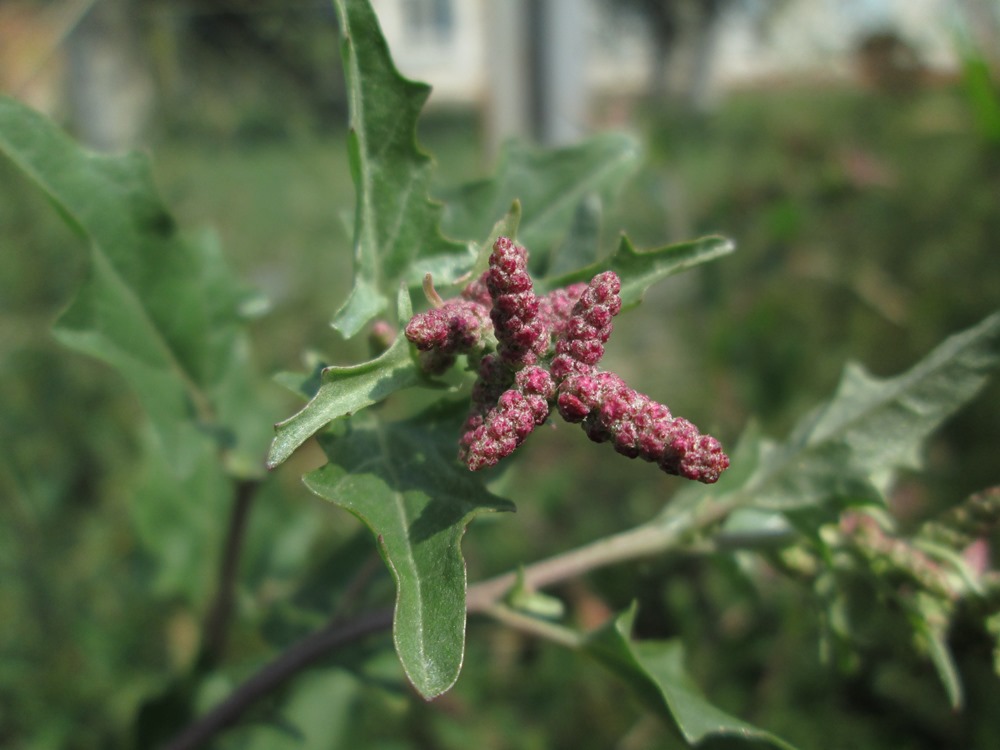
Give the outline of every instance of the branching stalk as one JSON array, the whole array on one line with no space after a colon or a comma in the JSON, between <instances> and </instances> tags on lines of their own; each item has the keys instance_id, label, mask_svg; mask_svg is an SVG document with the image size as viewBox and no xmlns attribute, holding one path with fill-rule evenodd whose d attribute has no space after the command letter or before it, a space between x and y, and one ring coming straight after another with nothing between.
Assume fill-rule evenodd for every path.
<instances>
[{"instance_id":1,"label":"branching stalk","mask_svg":"<svg viewBox=\"0 0 1000 750\"><path fill-rule=\"evenodd\" d=\"M499 622L512 628L544 639L572 649L580 648L583 639L580 633L570 628L523 613L504 604L496 603L485 608L480 611Z\"/></svg>"},{"instance_id":2,"label":"branching stalk","mask_svg":"<svg viewBox=\"0 0 1000 750\"><path fill-rule=\"evenodd\" d=\"M234 723L250 705L277 688L300 671L308 668L338 649L372 634L392 628L393 610L388 608L330 624L289 647L237 689L224 701L188 727L167 746L166 750L191 750L202 746L217 733ZM589 572L616 564L663 554L676 549L700 531L710 527L726 516L732 508L730 503L715 502L702 504L676 516L672 521L646 524L538 562L523 569L523 585L533 588L540 588L576 578ZM467 609L470 614L484 614L512 627L572 648L580 646L580 636L573 630L523 614L505 604L504 598L518 580L518 572L510 572L470 586L467 591Z\"/></svg>"}]
</instances>

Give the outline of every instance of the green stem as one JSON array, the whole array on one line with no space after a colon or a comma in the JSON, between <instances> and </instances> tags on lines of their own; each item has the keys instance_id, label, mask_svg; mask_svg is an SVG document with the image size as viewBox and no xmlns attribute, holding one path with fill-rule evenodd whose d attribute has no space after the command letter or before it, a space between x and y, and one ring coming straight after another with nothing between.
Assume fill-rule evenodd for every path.
<instances>
[{"instance_id":1,"label":"green stem","mask_svg":"<svg viewBox=\"0 0 1000 750\"><path fill-rule=\"evenodd\" d=\"M619 563L663 554L675 550L698 532L716 524L732 510L732 502L701 502L694 507L676 511L669 516L538 562L523 569L523 585L535 589L572 579L591 571ZM228 698L190 725L168 745L168 750L192 750L205 744L217 733L236 721L249 706L295 675L336 650L367 636L392 627L393 613L390 609L362 614L345 621L334 623L292 645L231 694ZM467 612L487 615L504 624L572 648L580 647L581 635L571 629L531 617L511 608L504 603L504 598L518 581L518 572L510 572L468 587L467 593Z\"/></svg>"},{"instance_id":2,"label":"green stem","mask_svg":"<svg viewBox=\"0 0 1000 750\"><path fill-rule=\"evenodd\" d=\"M533 564L523 569L523 584L532 589L543 588L552 584L578 577L588 572L615 564L660 555L676 548L695 532L712 525L726 516L732 509L729 503L703 503L698 507L677 515L668 523L655 521L597 541ZM469 587L467 594L467 608L470 613L483 612L502 599L517 582L518 572L509 572Z\"/></svg>"},{"instance_id":3,"label":"green stem","mask_svg":"<svg viewBox=\"0 0 1000 750\"><path fill-rule=\"evenodd\" d=\"M503 624L526 633L533 635L572 649L579 648L582 644L583 636L573 629L531 616L498 602L480 611Z\"/></svg>"}]
</instances>

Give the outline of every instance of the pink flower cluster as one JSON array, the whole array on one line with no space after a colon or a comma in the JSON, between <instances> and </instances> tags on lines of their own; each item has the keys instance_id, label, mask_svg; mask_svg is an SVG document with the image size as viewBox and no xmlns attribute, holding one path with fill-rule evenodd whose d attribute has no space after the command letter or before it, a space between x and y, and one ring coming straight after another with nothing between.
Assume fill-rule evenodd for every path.
<instances>
[{"instance_id":1,"label":"pink flower cluster","mask_svg":"<svg viewBox=\"0 0 1000 750\"><path fill-rule=\"evenodd\" d=\"M404 333L418 350L423 369L438 375L453 364L458 353L480 358L470 409L459 445L459 456L472 471L493 465L512 453L550 414L554 406L565 420L580 424L594 442L609 442L622 455L655 463L665 472L712 484L730 463L717 439L700 433L690 421L672 416L668 408L629 387L618 375L597 368L612 330L612 319L621 310L620 279L611 270L595 276L589 284L576 284L537 297L527 270L527 251L504 236L495 242L488 270L465 288L460 299L450 300L412 318ZM485 353L492 334L496 342L496 353Z\"/></svg>"}]
</instances>

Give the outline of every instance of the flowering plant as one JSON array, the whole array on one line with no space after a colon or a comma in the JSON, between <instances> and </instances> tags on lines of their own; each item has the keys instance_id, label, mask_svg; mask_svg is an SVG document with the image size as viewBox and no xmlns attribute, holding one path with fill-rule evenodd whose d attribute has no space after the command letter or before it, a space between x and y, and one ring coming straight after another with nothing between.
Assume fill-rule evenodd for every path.
<instances>
[{"instance_id":1,"label":"flowering plant","mask_svg":"<svg viewBox=\"0 0 1000 750\"><path fill-rule=\"evenodd\" d=\"M598 274L587 284L575 283L538 298L533 292L526 249L501 235L494 244L487 271L463 289L460 299L444 302L433 292L430 296L437 306L412 318L405 328L406 337L419 349L422 369L438 375L454 363L457 354L473 355L478 364L470 412L462 431L460 457L472 471L494 465L521 445L536 426L545 423L554 403L565 421L582 424L587 435L595 442L611 441L616 451L626 456L657 463L665 472L710 484L716 482L730 461L715 438L702 434L687 420L672 417L667 407L630 388L619 376L597 369L612 329L612 319L621 310L620 279L612 270ZM496 342L496 352L483 355L484 343L492 335Z\"/></svg>"},{"instance_id":2,"label":"flowering plant","mask_svg":"<svg viewBox=\"0 0 1000 750\"><path fill-rule=\"evenodd\" d=\"M840 653L856 645L845 581L862 580L893 606L913 647L932 662L954 708L963 702L962 683L947 639L960 605L967 604L1000 650L999 579L987 564L987 539L1000 521L1000 494L989 488L907 532L887 511L896 473L918 468L925 439L944 419L975 396L1000 363L1000 312L947 339L904 374L882 380L851 364L832 398L804 417L785 440L771 441L750 425L727 456L718 441L601 366L614 319L656 281L732 252L732 242L715 236L638 252L625 235L611 252L601 252L597 216L640 162L632 140L609 134L555 153L510 146L492 178L431 199L431 160L415 145L415 122L429 90L398 75L367 0L336 0L351 116L348 148L357 197L352 246L355 283L332 324L348 340L369 327L380 352L368 362L333 367L312 356L310 370L275 376L306 403L277 425L272 383L254 368L248 331L251 294L232 276L212 239L183 235L156 194L148 161L142 156L99 157L81 148L43 117L12 99L0 98L0 152L40 188L87 243L91 266L82 288L55 325L60 343L108 363L135 394L146 418L141 436L142 479L126 512L164 603L186 607L177 631L196 614L205 624L190 663L141 682L144 698L133 719L137 747L155 747L173 734L172 749L200 747L307 667L325 664L322 678L296 680L280 696L277 723L324 747L330 715L347 716L371 695L362 684L384 684L349 659L330 664L330 653L390 628L402 672L422 698L432 699L452 689L464 665L467 615L482 616L595 661L626 683L668 731L692 746L712 738L790 748L788 743L717 708L698 691L684 664L685 640L672 630L642 640L634 635L635 604L583 629L544 588L620 562L682 555L714 560L739 552L740 569L766 583L779 571L804 584L828 628L827 651ZM553 412L619 452L688 479L651 519L469 585L461 545L466 528L477 515L515 509L490 466L505 462ZM356 545L320 532L327 507L282 501L279 466L313 438L326 463L302 476L308 490L359 518L370 531L395 588L364 585L375 575ZM251 506L266 514L252 558L263 583L239 567ZM240 747L272 747L269 726L247 721L234 730ZM250 646L237 659L226 654L227 634L236 627ZM422 282L432 308L413 314L411 294ZM230 691L264 652L273 660ZM315 562L337 542L333 563ZM457 295L442 301L431 280ZM530 246L542 272L528 273ZM457 414L453 396L471 389ZM568 513L586 512L567 496ZM253 503L266 489L273 503ZM397 409L369 409L390 400Z\"/></svg>"}]
</instances>

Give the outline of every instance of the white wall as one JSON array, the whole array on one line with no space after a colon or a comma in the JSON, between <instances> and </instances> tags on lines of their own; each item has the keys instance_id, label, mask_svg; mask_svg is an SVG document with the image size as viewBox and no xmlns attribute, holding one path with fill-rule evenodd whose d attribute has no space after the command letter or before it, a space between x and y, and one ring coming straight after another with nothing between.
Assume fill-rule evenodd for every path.
<instances>
[{"instance_id":1,"label":"white wall","mask_svg":"<svg viewBox=\"0 0 1000 750\"><path fill-rule=\"evenodd\" d=\"M763 79L815 74L845 79L855 75L850 52L863 33L893 25L916 47L927 64L939 70L955 70L959 64L954 49L958 0L793 0L762 34L749 13L740 11L729 16L719 34L713 74L715 85L721 89ZM451 34L437 36L426 29L407 27L407 19L414 17L406 5L432 3L436 0L372 0L400 70L407 76L433 84L432 103L469 102L482 104L488 100L486 89L490 84L489 65L503 65L506 51L517 46L493 33L489 3L510 0L450 0L452 24ZM625 95L640 92L648 79L651 56L650 44L641 23L608 13L603 0L577 0L592 40L586 55L587 78L596 94ZM758 7L771 0L757 0Z\"/></svg>"}]
</instances>

